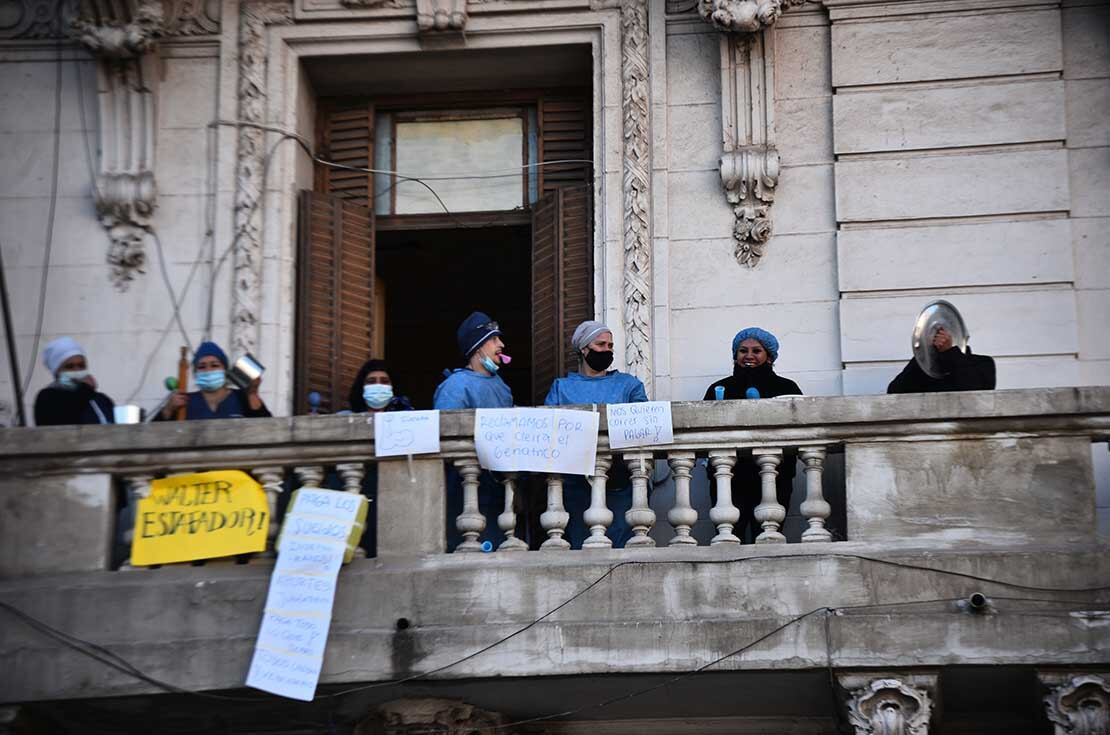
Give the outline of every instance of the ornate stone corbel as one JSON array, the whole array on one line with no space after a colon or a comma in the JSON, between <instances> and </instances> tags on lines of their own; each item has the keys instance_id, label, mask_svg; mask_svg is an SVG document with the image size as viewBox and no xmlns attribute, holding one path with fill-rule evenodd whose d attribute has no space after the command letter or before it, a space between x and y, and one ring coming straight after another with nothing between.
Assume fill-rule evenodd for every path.
<instances>
[{"instance_id":1,"label":"ornate stone corbel","mask_svg":"<svg viewBox=\"0 0 1110 735\"><path fill-rule=\"evenodd\" d=\"M467 0L416 0L416 16L418 28L421 34L437 33L459 34L464 33L468 17L467 10Z\"/></svg>"},{"instance_id":2,"label":"ornate stone corbel","mask_svg":"<svg viewBox=\"0 0 1110 735\"><path fill-rule=\"evenodd\" d=\"M1055 735L1099 735L1110 732L1110 683L1105 676L1093 674L1042 674L1040 678L1049 688L1049 694L1044 697L1047 716L1054 726Z\"/></svg>"},{"instance_id":3,"label":"ornate stone corbel","mask_svg":"<svg viewBox=\"0 0 1110 735\"><path fill-rule=\"evenodd\" d=\"M702 19L720 31L732 33L755 33L771 27L784 11L791 7L803 5L806 0L697 0L697 10Z\"/></svg>"},{"instance_id":4,"label":"ornate stone corbel","mask_svg":"<svg viewBox=\"0 0 1110 735\"><path fill-rule=\"evenodd\" d=\"M925 689L910 686L895 678L872 679L867 685L851 691L848 701L848 718L856 735L927 735L933 706L930 696Z\"/></svg>"},{"instance_id":5,"label":"ornate stone corbel","mask_svg":"<svg viewBox=\"0 0 1110 735\"><path fill-rule=\"evenodd\" d=\"M91 52L97 60L98 133L100 153L94 195L97 214L109 237L110 245L107 260L112 269L111 278L118 289L125 290L136 273L142 273L145 262L144 240L156 205L157 191L154 174L155 130L155 103L158 79L154 54L158 40L166 31L166 9L161 0L129 0L122 2L107 0L82 0L70 28L71 35Z\"/></svg>"},{"instance_id":6,"label":"ornate stone corbel","mask_svg":"<svg viewBox=\"0 0 1110 735\"><path fill-rule=\"evenodd\" d=\"M411 735L417 733L435 733L445 735L469 735L474 732L489 729L496 729L510 734L512 729L502 729L505 720L502 715L486 711L459 700L431 698L407 698L392 701L379 707L377 713L358 725L355 730L355 735L363 735L373 732L380 732L386 735Z\"/></svg>"},{"instance_id":7,"label":"ornate stone corbel","mask_svg":"<svg viewBox=\"0 0 1110 735\"><path fill-rule=\"evenodd\" d=\"M756 266L773 231L771 209L779 174L779 154L774 145L773 102L773 36L769 32L744 36L732 34L721 36L723 153L720 160L720 173L726 196L735 216L733 231L736 260L750 268Z\"/></svg>"}]
</instances>

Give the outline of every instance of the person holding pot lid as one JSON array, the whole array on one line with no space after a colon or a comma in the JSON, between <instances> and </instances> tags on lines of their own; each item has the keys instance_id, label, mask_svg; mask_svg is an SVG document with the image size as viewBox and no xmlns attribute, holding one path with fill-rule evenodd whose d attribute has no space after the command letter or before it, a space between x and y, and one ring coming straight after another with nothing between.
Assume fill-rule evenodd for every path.
<instances>
[{"instance_id":1,"label":"person holding pot lid","mask_svg":"<svg viewBox=\"0 0 1110 735\"><path fill-rule=\"evenodd\" d=\"M731 342L732 375L715 382L706 389L704 400L758 399L792 395L802 396L802 391L794 381L778 375L774 370L774 364L779 356L780 344L775 335L759 327L748 327L737 333ZM732 480L733 501L740 511L740 518L733 531L742 542L753 542L762 530L754 515L754 510L761 502L761 484L758 465L751 456L741 456L736 463ZM796 470L796 452L787 449L779 466L776 481L777 502L788 509ZM712 503L716 505L716 487L712 465L707 464Z\"/></svg>"},{"instance_id":2,"label":"person holding pot lid","mask_svg":"<svg viewBox=\"0 0 1110 735\"><path fill-rule=\"evenodd\" d=\"M546 406L647 402L648 398L643 383L633 375L610 369L614 358L613 332L601 322L591 320L580 323L573 333L570 344L578 354L578 370L554 381L545 400ZM614 515L607 532L614 548L623 548L633 534L624 514L632 508L632 484L624 462L617 461L612 464L607 485L606 506ZM574 549L581 548L589 533L583 517L591 502L591 485L583 476L565 476L564 481L564 505L570 517L566 529L566 538Z\"/></svg>"},{"instance_id":3,"label":"person holding pot lid","mask_svg":"<svg viewBox=\"0 0 1110 735\"><path fill-rule=\"evenodd\" d=\"M172 420L180 406L186 406L186 420L271 417L271 413L264 404L258 393L261 378L254 378L244 391L231 387L227 378L229 363L226 353L214 342L206 341L197 346L192 363L197 391L186 393L180 389L167 403L156 420Z\"/></svg>"}]
</instances>

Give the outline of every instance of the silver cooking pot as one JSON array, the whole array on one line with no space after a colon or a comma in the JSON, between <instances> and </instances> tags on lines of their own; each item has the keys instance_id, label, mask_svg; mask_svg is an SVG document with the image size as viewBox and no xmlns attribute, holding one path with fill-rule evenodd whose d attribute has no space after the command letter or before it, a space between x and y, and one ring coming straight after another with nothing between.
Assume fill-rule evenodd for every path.
<instances>
[{"instance_id":1,"label":"silver cooking pot","mask_svg":"<svg viewBox=\"0 0 1110 735\"><path fill-rule=\"evenodd\" d=\"M265 370L264 366L259 363L249 352L236 361L227 372L227 376L230 381L240 389L247 389L251 382L261 377Z\"/></svg>"}]
</instances>

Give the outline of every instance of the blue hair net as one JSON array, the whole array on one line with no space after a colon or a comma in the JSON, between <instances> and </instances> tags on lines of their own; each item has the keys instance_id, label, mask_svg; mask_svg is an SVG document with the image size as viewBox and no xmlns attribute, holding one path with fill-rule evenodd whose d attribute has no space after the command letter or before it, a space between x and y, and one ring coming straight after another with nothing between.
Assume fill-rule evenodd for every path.
<instances>
[{"instance_id":1,"label":"blue hair net","mask_svg":"<svg viewBox=\"0 0 1110 735\"><path fill-rule=\"evenodd\" d=\"M767 352L771 363L776 362L779 351L779 341L773 334L763 329L756 327L749 327L742 330L736 334L732 341L732 360L735 361L736 354L739 347L742 342L747 339L757 339Z\"/></svg>"}]
</instances>

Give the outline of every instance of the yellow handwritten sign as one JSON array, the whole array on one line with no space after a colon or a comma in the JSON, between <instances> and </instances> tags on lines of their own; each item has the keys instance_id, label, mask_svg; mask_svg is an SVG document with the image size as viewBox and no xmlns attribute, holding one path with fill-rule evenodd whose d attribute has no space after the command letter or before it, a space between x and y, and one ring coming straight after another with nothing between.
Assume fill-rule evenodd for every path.
<instances>
[{"instance_id":1,"label":"yellow handwritten sign","mask_svg":"<svg viewBox=\"0 0 1110 735\"><path fill-rule=\"evenodd\" d=\"M149 496L139 501L137 509L130 562L136 565L152 565L228 556L265 550L270 519L267 499L261 486L247 474L234 470L178 475L152 481Z\"/></svg>"}]
</instances>

